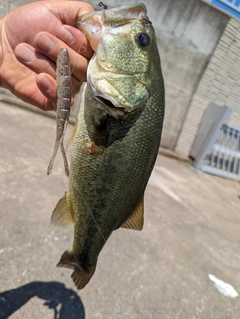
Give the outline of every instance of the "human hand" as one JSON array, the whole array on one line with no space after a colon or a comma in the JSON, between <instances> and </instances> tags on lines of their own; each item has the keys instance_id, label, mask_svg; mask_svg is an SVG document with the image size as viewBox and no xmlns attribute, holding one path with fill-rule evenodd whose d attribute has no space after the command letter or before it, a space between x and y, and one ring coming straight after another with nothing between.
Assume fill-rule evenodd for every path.
<instances>
[{"instance_id":1,"label":"human hand","mask_svg":"<svg viewBox=\"0 0 240 319\"><path fill-rule=\"evenodd\" d=\"M85 2L54 0L48 0L31 3L20 7L11 12L0 20L0 86L6 88L23 100L36 106L44 110L50 110L56 108L56 94L57 86L56 81L55 64L58 53L61 47L66 47L69 51L72 74L72 90L73 95L77 93L82 82L86 80L86 69L93 52L86 38L83 33L74 27L77 19L81 15L92 10L91 5Z\"/></svg>"}]
</instances>

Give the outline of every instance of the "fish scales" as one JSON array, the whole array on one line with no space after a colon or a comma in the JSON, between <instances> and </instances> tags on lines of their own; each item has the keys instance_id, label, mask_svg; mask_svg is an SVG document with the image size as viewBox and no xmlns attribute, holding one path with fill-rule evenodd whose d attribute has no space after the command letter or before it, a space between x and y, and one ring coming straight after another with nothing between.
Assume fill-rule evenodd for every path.
<instances>
[{"instance_id":1,"label":"fish scales","mask_svg":"<svg viewBox=\"0 0 240 319\"><path fill-rule=\"evenodd\" d=\"M88 282L95 271L98 255L112 232L120 227L142 230L143 224L143 200L144 192L158 153L161 135L164 113L164 87L160 61L153 28L146 14L146 9L144 5L138 4L132 6L106 10L101 13L89 13L79 18L78 27L85 33L96 52L88 67L88 83L83 84L80 106L72 148L69 185L69 189L57 205L52 216L52 223L66 225L74 221L74 238L72 247L63 253L58 266L70 268L74 270L72 277L77 288L82 289ZM101 25L100 35L96 33L95 24L97 20ZM114 31L114 25L120 29Z\"/></svg>"}]
</instances>

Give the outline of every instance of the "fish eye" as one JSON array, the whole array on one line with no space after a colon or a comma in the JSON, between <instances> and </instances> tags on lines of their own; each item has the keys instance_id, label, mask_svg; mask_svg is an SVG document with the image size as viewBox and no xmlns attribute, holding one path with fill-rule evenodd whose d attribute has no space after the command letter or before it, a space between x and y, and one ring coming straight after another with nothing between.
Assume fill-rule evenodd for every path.
<instances>
[{"instance_id":1,"label":"fish eye","mask_svg":"<svg viewBox=\"0 0 240 319\"><path fill-rule=\"evenodd\" d=\"M145 47L149 44L150 40L150 38L148 34L143 32L138 32L136 35L136 41L140 46Z\"/></svg>"}]
</instances>

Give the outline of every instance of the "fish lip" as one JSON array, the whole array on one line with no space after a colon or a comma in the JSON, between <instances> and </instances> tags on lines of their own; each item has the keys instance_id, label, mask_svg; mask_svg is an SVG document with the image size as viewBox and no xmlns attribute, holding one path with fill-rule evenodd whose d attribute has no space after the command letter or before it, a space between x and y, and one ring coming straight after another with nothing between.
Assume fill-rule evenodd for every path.
<instances>
[{"instance_id":1,"label":"fish lip","mask_svg":"<svg viewBox=\"0 0 240 319\"><path fill-rule=\"evenodd\" d=\"M91 81L89 82L88 80L88 86L89 90L92 95L93 98L100 103L109 114L113 115L113 117L118 118L130 113L134 113L136 111L141 109L147 102L147 100L145 100L131 108L125 107L125 106L118 103L115 99L108 95L101 92L95 87Z\"/></svg>"},{"instance_id":2,"label":"fish lip","mask_svg":"<svg viewBox=\"0 0 240 319\"><path fill-rule=\"evenodd\" d=\"M124 17L122 18L127 18L130 20L131 18L135 19L139 19L142 18L146 20L151 23L148 18L147 14L147 10L146 6L142 3L138 3L136 4L124 5L119 7L113 8L104 9L99 11L92 11L84 14L78 17L76 24L77 28L78 27L80 26L82 22L84 22L90 18L95 15L96 16L97 15L100 17L104 17L106 11Z\"/></svg>"},{"instance_id":3,"label":"fish lip","mask_svg":"<svg viewBox=\"0 0 240 319\"><path fill-rule=\"evenodd\" d=\"M102 103L103 101L103 105L104 104L111 108L114 107L116 108L116 106L108 99L102 96L95 96L96 99L101 101Z\"/></svg>"},{"instance_id":4,"label":"fish lip","mask_svg":"<svg viewBox=\"0 0 240 319\"><path fill-rule=\"evenodd\" d=\"M122 117L126 114L129 113L128 110L123 107L116 107L110 100L106 95L101 94L101 96L99 95L94 95L93 98L99 102L100 102L104 109L108 114L111 117L116 119L120 119Z\"/></svg>"},{"instance_id":5,"label":"fish lip","mask_svg":"<svg viewBox=\"0 0 240 319\"><path fill-rule=\"evenodd\" d=\"M118 120L128 115L129 114L135 114L135 113L140 111L146 104L146 102L144 102L138 106L139 107L135 109L131 111L130 111L123 107L115 107L113 103L106 97L108 96L103 97L103 95L99 96L96 95L92 97L100 103L103 108L111 118Z\"/></svg>"},{"instance_id":6,"label":"fish lip","mask_svg":"<svg viewBox=\"0 0 240 319\"><path fill-rule=\"evenodd\" d=\"M113 109L113 108L120 111L125 112L123 113L128 113L128 111L123 107L116 107L107 97L99 96L95 96L95 100L96 99L101 102L106 106L109 108Z\"/></svg>"},{"instance_id":7,"label":"fish lip","mask_svg":"<svg viewBox=\"0 0 240 319\"><path fill-rule=\"evenodd\" d=\"M76 27L84 33L88 39L94 51L98 44L92 44L91 41L95 39L99 43L102 32L107 29L111 27L111 22L114 21L114 17L122 18L125 22L124 25L131 24L137 20L141 20L142 19L151 24L151 22L147 15L147 11L146 6L142 3L137 3L139 4L134 4L126 6L123 6L115 8L104 9L101 11L94 11L86 13L77 18ZM89 20L92 20L93 23L89 23ZM119 26L122 26L121 22Z\"/></svg>"},{"instance_id":8,"label":"fish lip","mask_svg":"<svg viewBox=\"0 0 240 319\"><path fill-rule=\"evenodd\" d=\"M129 113L129 112L125 107L121 106L117 106L112 100L109 96L99 91L93 83L90 76L89 77L89 73L87 77L88 88L92 95L94 99L101 103L101 104L104 108L104 109L108 114L117 119L123 116L127 113Z\"/></svg>"},{"instance_id":9,"label":"fish lip","mask_svg":"<svg viewBox=\"0 0 240 319\"><path fill-rule=\"evenodd\" d=\"M122 105L115 99L107 94L100 91L97 86L93 83L90 73L90 67L92 62L93 64L93 58L89 63L87 71L87 79L88 89L94 99L100 103L108 114L112 115L115 118L119 118L127 114L134 112L134 111L139 109L146 104L147 99L143 101L144 102L138 104L133 107L130 107Z\"/></svg>"}]
</instances>

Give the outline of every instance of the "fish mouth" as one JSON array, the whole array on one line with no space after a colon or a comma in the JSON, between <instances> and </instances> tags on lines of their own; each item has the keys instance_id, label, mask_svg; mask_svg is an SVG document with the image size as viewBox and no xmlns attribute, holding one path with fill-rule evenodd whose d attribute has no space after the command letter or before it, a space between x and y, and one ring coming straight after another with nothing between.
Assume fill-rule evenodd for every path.
<instances>
[{"instance_id":1,"label":"fish mouth","mask_svg":"<svg viewBox=\"0 0 240 319\"><path fill-rule=\"evenodd\" d=\"M95 99L102 104L105 110L109 115L111 117L118 119L124 116L124 115L129 112L123 107L117 107L108 99L102 96L95 95L94 98Z\"/></svg>"},{"instance_id":2,"label":"fish mouth","mask_svg":"<svg viewBox=\"0 0 240 319\"><path fill-rule=\"evenodd\" d=\"M94 11L84 14L78 18L76 23L76 27L83 32L90 42L92 49L96 52L98 46L100 42L102 34L106 29L111 28L113 24L121 29L127 28L129 24L133 24L134 21L143 19L150 23L149 19L147 15L147 10L145 5L141 3L136 4L132 4L128 6L122 6L117 8L113 8L101 11Z\"/></svg>"},{"instance_id":3,"label":"fish mouth","mask_svg":"<svg viewBox=\"0 0 240 319\"><path fill-rule=\"evenodd\" d=\"M105 104L106 106L111 107L109 108L115 107L113 103L109 100L100 96L99 96L94 97L98 100L99 100Z\"/></svg>"},{"instance_id":4,"label":"fish mouth","mask_svg":"<svg viewBox=\"0 0 240 319\"><path fill-rule=\"evenodd\" d=\"M114 99L110 97L105 93L101 92L93 83L91 77L89 73L89 68L88 66L87 76L87 80L89 91L92 95L93 98L99 103L98 107L105 111L109 116L118 119L122 117L127 113L129 113L129 111L123 106L119 105L119 103ZM91 65L92 61L90 61L89 65Z\"/></svg>"},{"instance_id":5,"label":"fish mouth","mask_svg":"<svg viewBox=\"0 0 240 319\"><path fill-rule=\"evenodd\" d=\"M144 85L136 81L136 79L128 75L120 75L112 74L108 71L105 71L96 61L96 54L95 57L90 60L87 71L87 77L88 89L90 93L95 100L99 102L98 107L105 111L112 117L118 119L122 117L127 114L131 113L136 110L140 109L146 102L149 96L148 92ZM136 85L131 91L129 96L125 94L126 88L131 84L129 83L135 81ZM122 79L122 86L116 85L115 84L119 78ZM137 86L141 92L141 96L135 92L135 87Z\"/></svg>"}]
</instances>

